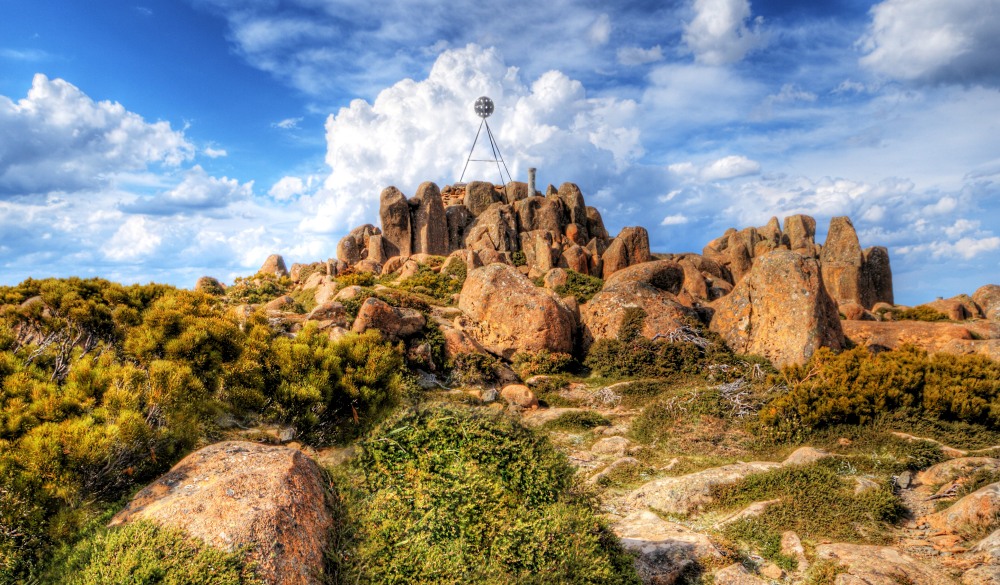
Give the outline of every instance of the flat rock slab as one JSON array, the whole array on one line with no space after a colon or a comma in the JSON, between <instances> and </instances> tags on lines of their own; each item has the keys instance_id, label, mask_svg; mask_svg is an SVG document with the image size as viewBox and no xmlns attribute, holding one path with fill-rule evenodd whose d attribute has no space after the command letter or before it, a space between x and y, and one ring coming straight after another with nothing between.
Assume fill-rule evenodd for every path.
<instances>
[{"instance_id":1,"label":"flat rock slab","mask_svg":"<svg viewBox=\"0 0 1000 585\"><path fill-rule=\"evenodd\" d=\"M612 529L621 540L623 548L636 555L636 569L644 583L673 583L683 574L696 566L700 559L723 557L720 552L706 535L695 532L681 525L663 520L654 513L647 511L639 511L626 517L613 525Z\"/></svg>"},{"instance_id":2,"label":"flat rock slab","mask_svg":"<svg viewBox=\"0 0 1000 585\"><path fill-rule=\"evenodd\" d=\"M947 574L923 564L893 548L868 545L842 544L842 543L816 546L816 558L834 560L845 568L846 572L838 575L834 585L899 585L903 583L911 585L950 585L956 582Z\"/></svg>"},{"instance_id":3,"label":"flat rock slab","mask_svg":"<svg viewBox=\"0 0 1000 585\"><path fill-rule=\"evenodd\" d=\"M782 464L774 462L739 462L682 476L657 479L637 488L626 497L626 503L633 509L653 508L668 513L687 514L713 501L710 495L713 486L736 482L750 474L762 472L780 467Z\"/></svg>"},{"instance_id":4,"label":"flat rock slab","mask_svg":"<svg viewBox=\"0 0 1000 585\"><path fill-rule=\"evenodd\" d=\"M249 560L257 563L260 576L270 583L302 585L321 583L324 557L333 523L327 504L322 475L316 464L299 450L239 441L227 441L208 446L187 456L165 474L140 491L126 507L113 518L109 525L114 526L137 520L146 520L182 531L220 549L233 551L245 548Z\"/></svg>"},{"instance_id":5,"label":"flat rock slab","mask_svg":"<svg viewBox=\"0 0 1000 585\"><path fill-rule=\"evenodd\" d=\"M715 572L713 582L716 585L765 585L769 582L752 574L742 565L737 562Z\"/></svg>"}]
</instances>

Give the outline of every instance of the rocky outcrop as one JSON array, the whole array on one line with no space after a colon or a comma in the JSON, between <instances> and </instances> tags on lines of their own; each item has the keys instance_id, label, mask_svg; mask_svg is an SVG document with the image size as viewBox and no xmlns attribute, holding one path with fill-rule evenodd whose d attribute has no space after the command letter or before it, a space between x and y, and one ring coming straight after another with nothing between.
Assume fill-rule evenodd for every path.
<instances>
[{"instance_id":1,"label":"rocky outcrop","mask_svg":"<svg viewBox=\"0 0 1000 585\"><path fill-rule=\"evenodd\" d=\"M370 329L375 329L379 331L388 339L394 341L409 337L421 331L426 323L426 318L417 310L401 307L394 307L375 297L370 297L362 303L352 327L353 332L360 333Z\"/></svg>"},{"instance_id":2,"label":"rocky outcrop","mask_svg":"<svg viewBox=\"0 0 1000 585\"><path fill-rule=\"evenodd\" d=\"M574 319L568 307L551 291L537 287L514 267L502 264L491 264L469 272L461 292L459 307L474 323L467 332L490 352L508 358L519 352L530 352L542 350L570 353L573 347Z\"/></svg>"},{"instance_id":3,"label":"rocky outcrop","mask_svg":"<svg viewBox=\"0 0 1000 585\"><path fill-rule=\"evenodd\" d=\"M209 294L216 295L225 293L225 286L216 278L208 276L203 276L198 279L193 290Z\"/></svg>"},{"instance_id":4,"label":"rocky outcrop","mask_svg":"<svg viewBox=\"0 0 1000 585\"><path fill-rule=\"evenodd\" d=\"M230 551L244 551L249 561L256 563L258 572L265 581L276 584L318 584L323 582L323 566L333 522L327 504L322 474L314 462L295 449L244 442L221 442L204 448L184 458L167 473L139 492L126 507L111 520L112 526L140 520L146 520L182 531L215 547Z\"/></svg>"},{"instance_id":5,"label":"rocky outcrop","mask_svg":"<svg viewBox=\"0 0 1000 585\"><path fill-rule=\"evenodd\" d=\"M618 236L613 240L602 256L603 268L603 275L605 279L615 272L632 265L650 261L650 253L648 233L644 227L628 227L622 229Z\"/></svg>"},{"instance_id":6,"label":"rocky outcrop","mask_svg":"<svg viewBox=\"0 0 1000 585\"><path fill-rule=\"evenodd\" d=\"M406 257L412 253L411 242L412 238L410 210L405 195L395 187L391 186L383 190L380 196L380 219L382 227L384 250L387 257L400 256Z\"/></svg>"},{"instance_id":7,"label":"rocky outcrop","mask_svg":"<svg viewBox=\"0 0 1000 585\"><path fill-rule=\"evenodd\" d=\"M856 345L862 345L874 350L896 349L906 344L914 345L931 353L972 354L980 354L995 359L1000 359L1000 324L986 321L958 323L911 321L843 321L841 324L846 338Z\"/></svg>"},{"instance_id":8,"label":"rocky outcrop","mask_svg":"<svg viewBox=\"0 0 1000 585\"><path fill-rule=\"evenodd\" d=\"M283 258L278 254L271 254L265 261L258 271L258 274L264 274L273 275L279 277L285 277L289 274Z\"/></svg>"},{"instance_id":9,"label":"rocky outcrop","mask_svg":"<svg viewBox=\"0 0 1000 585\"><path fill-rule=\"evenodd\" d=\"M1000 321L1000 285L993 284L989 284L983 286L976 290L972 296L973 301L979 306L985 318L994 321Z\"/></svg>"},{"instance_id":10,"label":"rocky outcrop","mask_svg":"<svg viewBox=\"0 0 1000 585\"><path fill-rule=\"evenodd\" d=\"M844 336L836 306L825 291L818 262L791 251L776 250L760 258L745 278L738 283L732 293L714 302L712 306L715 312L709 327L720 335L735 352L763 355L778 366L803 363L821 346L840 350L844 345Z\"/></svg>"},{"instance_id":11,"label":"rocky outcrop","mask_svg":"<svg viewBox=\"0 0 1000 585\"><path fill-rule=\"evenodd\" d=\"M733 483L751 474L766 471L780 467L781 463L771 462L739 462L682 476L667 477L649 482L631 492L626 498L627 504L633 509L653 508L670 514L688 514L697 510L713 501L711 494L713 486Z\"/></svg>"},{"instance_id":12,"label":"rocky outcrop","mask_svg":"<svg viewBox=\"0 0 1000 585\"><path fill-rule=\"evenodd\" d=\"M421 253L436 255L445 255L449 253L449 233L447 220L439 189L433 182L424 182L419 187L415 196L409 203L416 206L411 216L413 240L412 249L414 254Z\"/></svg>"},{"instance_id":13,"label":"rocky outcrop","mask_svg":"<svg viewBox=\"0 0 1000 585\"><path fill-rule=\"evenodd\" d=\"M962 498L946 509L924 517L922 521L935 530L953 533L972 533L988 531L995 528L1000 518L1000 483L992 483Z\"/></svg>"}]
</instances>

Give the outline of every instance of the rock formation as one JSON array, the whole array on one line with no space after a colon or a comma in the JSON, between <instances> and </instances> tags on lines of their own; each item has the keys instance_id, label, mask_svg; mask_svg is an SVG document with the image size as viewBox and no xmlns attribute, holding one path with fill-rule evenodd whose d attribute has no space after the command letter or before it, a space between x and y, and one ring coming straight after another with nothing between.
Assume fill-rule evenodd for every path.
<instances>
[{"instance_id":1,"label":"rock formation","mask_svg":"<svg viewBox=\"0 0 1000 585\"><path fill-rule=\"evenodd\" d=\"M820 275L820 262L791 251L776 250L760 258L730 294L711 304L715 310L710 327L721 336L735 352L764 355L778 366L804 362L821 346L841 349L844 345L844 337L836 305L827 293Z\"/></svg>"},{"instance_id":2,"label":"rock formation","mask_svg":"<svg viewBox=\"0 0 1000 585\"><path fill-rule=\"evenodd\" d=\"M624 228L617 238L610 238L598 209L587 206L580 188L574 183L564 183L558 190L550 186L551 194L529 193L527 184L515 182L500 187L487 182L473 182L463 185L447 186L441 191L434 183L424 182L410 200L394 186L383 189L380 198L380 228L370 225L359 226L342 239L337 248L337 258L348 268L379 273L398 268L406 258L419 253L441 256L460 250L469 250L477 255L476 264L498 262L521 265L520 258L524 258L524 271L538 277L557 265L586 274L606 277L618 270L650 259L648 232L642 227Z\"/></svg>"},{"instance_id":3,"label":"rock formation","mask_svg":"<svg viewBox=\"0 0 1000 585\"><path fill-rule=\"evenodd\" d=\"M245 549L248 559L257 563L258 572L268 583L297 584L318 584L323 582L323 563L333 522L326 499L322 475L314 462L298 450L254 443L229 441L214 444L188 455L164 475L139 492L125 508L112 519L111 526L139 520L147 520L180 530L213 546L230 551Z\"/></svg>"}]
</instances>

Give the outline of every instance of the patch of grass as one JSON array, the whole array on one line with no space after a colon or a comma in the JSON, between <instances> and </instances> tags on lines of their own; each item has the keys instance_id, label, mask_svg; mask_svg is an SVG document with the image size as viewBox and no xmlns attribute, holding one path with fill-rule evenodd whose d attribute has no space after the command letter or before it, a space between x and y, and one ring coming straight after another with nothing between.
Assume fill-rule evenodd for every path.
<instances>
[{"instance_id":1,"label":"patch of grass","mask_svg":"<svg viewBox=\"0 0 1000 585\"><path fill-rule=\"evenodd\" d=\"M884 423L865 425L840 425L812 430L805 433L797 444L806 444L830 451L838 456L818 461L818 465L824 466L843 474L871 474L886 477L906 471L923 469L946 459L939 445L926 441L912 441L893 435Z\"/></svg>"},{"instance_id":2,"label":"patch of grass","mask_svg":"<svg viewBox=\"0 0 1000 585\"><path fill-rule=\"evenodd\" d=\"M781 533L755 518L750 518L745 520L735 522L726 526L723 532L724 536L734 541L751 546L763 558L769 560L784 570L790 572L796 570L798 566L798 561L794 556L783 554L781 550Z\"/></svg>"},{"instance_id":3,"label":"patch of grass","mask_svg":"<svg viewBox=\"0 0 1000 585\"><path fill-rule=\"evenodd\" d=\"M501 382L501 374L502 362L490 355L477 353L465 353L456 355L448 365L450 372L448 382L449 386L493 386Z\"/></svg>"},{"instance_id":4,"label":"patch of grass","mask_svg":"<svg viewBox=\"0 0 1000 585\"><path fill-rule=\"evenodd\" d=\"M344 287L355 285L365 287L372 287L376 282L376 276L370 272L349 272L338 275L335 279Z\"/></svg>"},{"instance_id":5,"label":"patch of grass","mask_svg":"<svg viewBox=\"0 0 1000 585\"><path fill-rule=\"evenodd\" d=\"M461 291L464 281L464 275L460 278L455 274L447 274L443 272L435 272L431 267L421 263L416 274L393 284L394 287L408 292L417 293L429 297L439 304L446 305L451 305L453 296Z\"/></svg>"},{"instance_id":6,"label":"patch of grass","mask_svg":"<svg viewBox=\"0 0 1000 585\"><path fill-rule=\"evenodd\" d=\"M56 559L49 572L41 579L42 583L74 585L104 585L110 583L127 583L139 585L165 584L246 585L264 583L255 574L252 566L245 562L240 555L213 548L195 539L188 538L180 531L163 528L149 522L135 522L119 528L102 528L83 540Z\"/></svg>"},{"instance_id":7,"label":"patch of grass","mask_svg":"<svg viewBox=\"0 0 1000 585\"><path fill-rule=\"evenodd\" d=\"M296 306L296 312L301 313L308 313L314 309L317 305L315 298L315 290L302 290L291 293L291 296L295 302Z\"/></svg>"},{"instance_id":8,"label":"patch of grass","mask_svg":"<svg viewBox=\"0 0 1000 585\"><path fill-rule=\"evenodd\" d=\"M404 412L362 443L349 478L334 482L345 504L337 552L338 577L345 582L416 583L480 583L489 585L510 583L639 584L630 557L596 513L594 503L573 487L573 468L549 442L506 417L481 411L437 407Z\"/></svg>"},{"instance_id":9,"label":"patch of grass","mask_svg":"<svg viewBox=\"0 0 1000 585\"><path fill-rule=\"evenodd\" d=\"M835 541L884 543L889 539L891 525L901 517L904 508L887 481L878 487L854 494L852 483L843 481L842 476L826 466L818 464L784 467L748 476L734 483L715 487L712 491L715 501L711 509L739 509L757 501L781 499L781 502L768 507L760 516L735 522L727 527L727 532L742 531L759 534L779 534L785 530L793 530L802 537L814 540L831 539Z\"/></svg>"},{"instance_id":10,"label":"patch of grass","mask_svg":"<svg viewBox=\"0 0 1000 585\"><path fill-rule=\"evenodd\" d=\"M611 421L602 415L592 410L577 411L567 412L544 424L545 428L571 431L588 430L601 426L611 426Z\"/></svg>"},{"instance_id":11,"label":"patch of grass","mask_svg":"<svg viewBox=\"0 0 1000 585\"><path fill-rule=\"evenodd\" d=\"M846 568L835 560L831 559L820 559L811 564L804 577L803 585L834 585L837 576L842 573L846 572Z\"/></svg>"}]
</instances>

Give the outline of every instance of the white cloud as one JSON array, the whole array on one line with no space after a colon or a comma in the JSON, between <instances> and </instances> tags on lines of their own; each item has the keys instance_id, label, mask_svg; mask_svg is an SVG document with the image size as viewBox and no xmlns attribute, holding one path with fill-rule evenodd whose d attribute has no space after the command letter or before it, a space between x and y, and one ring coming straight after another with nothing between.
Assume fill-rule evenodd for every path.
<instances>
[{"instance_id":1,"label":"white cloud","mask_svg":"<svg viewBox=\"0 0 1000 585\"><path fill-rule=\"evenodd\" d=\"M661 226L665 226L680 225L685 224L689 222L689 218L682 214L673 214L664 217L660 224Z\"/></svg>"},{"instance_id":2,"label":"white cloud","mask_svg":"<svg viewBox=\"0 0 1000 585\"><path fill-rule=\"evenodd\" d=\"M272 186L267 193L277 201L289 201L298 197L315 192L321 182L321 178L314 175L304 178L293 176L286 176L282 178Z\"/></svg>"},{"instance_id":3,"label":"white cloud","mask_svg":"<svg viewBox=\"0 0 1000 585\"><path fill-rule=\"evenodd\" d=\"M198 164L185 172L180 183L163 193L152 197L143 197L132 203L121 206L123 210L132 213L141 213L159 215L167 215L224 209L233 204L249 200L253 194L253 181L242 184L237 180L226 177L219 178L210 175Z\"/></svg>"},{"instance_id":4,"label":"white cloud","mask_svg":"<svg viewBox=\"0 0 1000 585\"><path fill-rule=\"evenodd\" d=\"M225 157L229 155L225 149L220 149L208 146L203 149L203 154L211 158L216 158Z\"/></svg>"},{"instance_id":5,"label":"white cloud","mask_svg":"<svg viewBox=\"0 0 1000 585\"><path fill-rule=\"evenodd\" d=\"M723 65L738 62L749 52L763 44L763 38L759 30L760 20L756 21L753 29L747 28L747 22L752 15L749 0L693 0L694 18L684 26L683 40L698 62L710 65Z\"/></svg>"},{"instance_id":6,"label":"white cloud","mask_svg":"<svg viewBox=\"0 0 1000 585\"><path fill-rule=\"evenodd\" d=\"M103 248L105 256L116 261L134 261L150 255L157 249L162 241L162 236L153 230L152 222L141 216L134 216L127 219L119 228Z\"/></svg>"},{"instance_id":7,"label":"white cloud","mask_svg":"<svg viewBox=\"0 0 1000 585\"><path fill-rule=\"evenodd\" d=\"M604 45L609 42L611 33L611 21L609 15L605 13L598 16L588 31L588 37L591 43L595 45Z\"/></svg>"},{"instance_id":8,"label":"white cloud","mask_svg":"<svg viewBox=\"0 0 1000 585\"><path fill-rule=\"evenodd\" d=\"M865 35L858 42L866 54L861 58L861 64L890 78L930 82L982 83L995 86L1000 80L1000 12L996 0L885 0L871 8L872 20Z\"/></svg>"},{"instance_id":9,"label":"white cloud","mask_svg":"<svg viewBox=\"0 0 1000 585\"><path fill-rule=\"evenodd\" d=\"M784 84L778 93L768 96L767 100L771 103L788 103L800 101L809 102L815 102L817 98L816 94L804 90L793 84Z\"/></svg>"},{"instance_id":10,"label":"white cloud","mask_svg":"<svg viewBox=\"0 0 1000 585\"><path fill-rule=\"evenodd\" d=\"M293 118L288 118L272 123L272 127L288 130L293 129L297 129L299 124L303 119L302 117L297 117Z\"/></svg>"},{"instance_id":11,"label":"white cloud","mask_svg":"<svg viewBox=\"0 0 1000 585\"><path fill-rule=\"evenodd\" d=\"M977 230L982 223L979 221L964 219L957 219L953 225L945 228L945 233L952 238L957 238L963 234Z\"/></svg>"},{"instance_id":12,"label":"white cloud","mask_svg":"<svg viewBox=\"0 0 1000 585\"><path fill-rule=\"evenodd\" d=\"M970 260L984 253L1000 250L1000 237L993 236L978 238L964 237L956 241L934 241L923 244L899 247L898 252L906 256L923 257L929 255L936 259L961 259Z\"/></svg>"},{"instance_id":13,"label":"white cloud","mask_svg":"<svg viewBox=\"0 0 1000 585\"><path fill-rule=\"evenodd\" d=\"M620 64L628 66L633 66L646 64L664 60L664 55L660 45L656 45L648 49L634 46L622 47L617 50L617 59Z\"/></svg>"},{"instance_id":14,"label":"white cloud","mask_svg":"<svg viewBox=\"0 0 1000 585\"><path fill-rule=\"evenodd\" d=\"M358 99L327 119L327 162L332 171L320 191L301 200L308 210L300 228L317 234L347 229L377 219L378 194L388 185L395 185L410 196L423 180L432 180L443 186L458 181L480 120L472 112L472 104L479 95L491 95L497 110L489 120L507 166L517 180L529 166L539 167L539 182L559 183L569 180L579 183L586 193L598 192L609 184L642 153L637 124L637 105L629 100L588 97L581 83L554 70L541 76L528 87L521 80L516 69L506 66L498 51L471 45L441 54L424 81L404 80L380 92L372 104ZM472 162L464 179L500 180L493 165ZM489 146L481 136L476 158L484 158Z\"/></svg>"},{"instance_id":15,"label":"white cloud","mask_svg":"<svg viewBox=\"0 0 1000 585\"><path fill-rule=\"evenodd\" d=\"M698 166L690 162L675 163L668 166L669 172L678 177L686 179L696 179L706 182L726 180L760 173L760 166L758 162L741 155L729 155L706 164L702 166Z\"/></svg>"},{"instance_id":16,"label":"white cloud","mask_svg":"<svg viewBox=\"0 0 1000 585\"><path fill-rule=\"evenodd\" d=\"M50 79L41 74L36 74L26 98L15 102L0 95L0 133L6 136L32 137L30 140L0 140L0 195L15 193L42 193L55 190L73 191L104 184L112 174L143 169L156 162L175 167L193 156L194 149L181 132L174 131L167 122L146 123L140 116L127 110L120 104L107 101L95 102L73 85L61 79Z\"/></svg>"}]
</instances>

